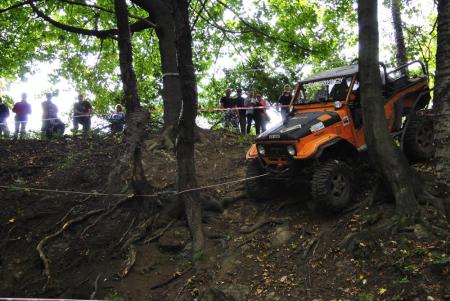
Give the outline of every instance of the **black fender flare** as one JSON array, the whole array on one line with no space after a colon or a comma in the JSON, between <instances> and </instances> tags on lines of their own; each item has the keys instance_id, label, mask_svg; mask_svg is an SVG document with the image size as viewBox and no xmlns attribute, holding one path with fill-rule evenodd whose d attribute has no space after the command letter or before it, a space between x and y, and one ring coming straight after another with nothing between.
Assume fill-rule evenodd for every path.
<instances>
[{"instance_id":1,"label":"black fender flare","mask_svg":"<svg viewBox=\"0 0 450 301\"><path fill-rule=\"evenodd\" d=\"M326 149L342 141L346 141L346 140L340 137L334 137L325 143L319 146L319 147L315 155L314 154L314 158L318 158L322 155L325 150Z\"/></svg>"}]
</instances>

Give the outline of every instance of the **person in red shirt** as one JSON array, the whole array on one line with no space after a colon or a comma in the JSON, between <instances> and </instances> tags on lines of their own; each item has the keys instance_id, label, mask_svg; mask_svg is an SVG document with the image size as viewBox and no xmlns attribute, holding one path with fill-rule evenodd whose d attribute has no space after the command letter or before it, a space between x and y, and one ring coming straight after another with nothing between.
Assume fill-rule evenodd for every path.
<instances>
[{"instance_id":1,"label":"person in red shirt","mask_svg":"<svg viewBox=\"0 0 450 301\"><path fill-rule=\"evenodd\" d=\"M27 94L22 92L21 101L16 103L15 104L12 109L12 110L15 114L15 128L14 139L17 139L20 129L20 136L21 140L25 135L25 132L28 119L28 115L31 114L31 107L29 103L27 101Z\"/></svg>"}]
</instances>

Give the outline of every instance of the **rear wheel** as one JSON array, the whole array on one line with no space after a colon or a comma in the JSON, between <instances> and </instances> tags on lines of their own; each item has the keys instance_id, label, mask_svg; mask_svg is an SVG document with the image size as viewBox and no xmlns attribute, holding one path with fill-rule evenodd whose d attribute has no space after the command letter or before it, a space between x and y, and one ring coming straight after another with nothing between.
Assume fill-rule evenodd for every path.
<instances>
[{"instance_id":1,"label":"rear wheel","mask_svg":"<svg viewBox=\"0 0 450 301\"><path fill-rule=\"evenodd\" d=\"M249 178L260 176L260 177L249 180L245 182L246 193L249 198L255 200L259 201L266 200L272 196L273 192L270 185L267 184L263 177L264 171L260 165L257 159L247 161L246 168L246 177Z\"/></svg>"},{"instance_id":2,"label":"rear wheel","mask_svg":"<svg viewBox=\"0 0 450 301\"><path fill-rule=\"evenodd\" d=\"M320 164L314 171L312 179L311 188L313 200L313 208L335 212L340 211L350 204L353 193L353 180L352 171L348 164L344 162L336 160L328 160Z\"/></svg>"},{"instance_id":3,"label":"rear wheel","mask_svg":"<svg viewBox=\"0 0 450 301\"><path fill-rule=\"evenodd\" d=\"M433 134L433 124L432 120L423 116L417 116L413 115L407 123L403 139L403 150L407 158L411 161L423 161L428 160L432 157L434 153Z\"/></svg>"}]
</instances>

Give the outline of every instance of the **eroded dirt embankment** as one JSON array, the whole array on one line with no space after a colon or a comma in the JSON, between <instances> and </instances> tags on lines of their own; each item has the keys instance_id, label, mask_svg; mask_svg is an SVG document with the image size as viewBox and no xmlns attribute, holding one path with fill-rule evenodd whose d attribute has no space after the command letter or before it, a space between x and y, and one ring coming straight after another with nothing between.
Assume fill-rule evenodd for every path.
<instances>
[{"instance_id":1,"label":"eroded dirt embankment","mask_svg":"<svg viewBox=\"0 0 450 301\"><path fill-rule=\"evenodd\" d=\"M349 233L356 233L392 214L392 204L356 208L352 211L333 216L309 213L304 203L309 199L307 186L281 191L277 198L258 203L246 199L242 182L205 190L201 196L210 201L204 217L205 232L208 238L205 252L193 255L199 269L192 269L190 235L184 218L175 218L163 209L173 201L170 197L124 202L111 210L120 199L25 190L0 190L0 296L15 297L51 297L144 300L317 300L448 300L449 245L447 240L433 238L420 226L392 235L369 237L349 250L343 248L341 243ZM87 139L48 141L0 141L0 185L83 191L103 191L109 172L119 158L122 148L115 138L97 136ZM244 158L249 141L234 133L202 131L196 149L198 181L201 186L230 181L244 177ZM160 149L145 153L145 168L153 191L174 190L176 159L173 152ZM364 201L370 193L370 173L364 179L357 196L358 201ZM36 248L40 242L48 265L47 269ZM126 248L122 248L127 241L133 241Z\"/></svg>"}]
</instances>

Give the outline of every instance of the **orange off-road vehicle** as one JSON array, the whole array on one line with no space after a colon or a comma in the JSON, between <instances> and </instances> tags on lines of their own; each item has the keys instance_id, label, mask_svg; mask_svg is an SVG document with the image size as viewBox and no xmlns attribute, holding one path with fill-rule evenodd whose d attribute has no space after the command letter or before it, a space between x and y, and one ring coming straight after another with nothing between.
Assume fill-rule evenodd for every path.
<instances>
[{"instance_id":1,"label":"orange off-road vehicle","mask_svg":"<svg viewBox=\"0 0 450 301\"><path fill-rule=\"evenodd\" d=\"M246 182L247 195L253 199L265 199L277 192L285 185L296 185L297 180L309 180L311 184L311 192L314 206L333 211L341 210L351 202L354 186L353 173L362 152L366 151L366 146L359 91L358 65L351 65L318 73L298 83L290 105L290 113L287 120L257 137L247 153L247 177L265 175ZM432 122L424 113L430 101L430 92L426 68L421 61L414 61L389 72L384 65L380 63L380 73L382 77L385 115L388 122L388 128L393 138L397 139L401 148L410 160L422 160L430 158L433 154L432 133Z\"/></svg>"}]
</instances>

